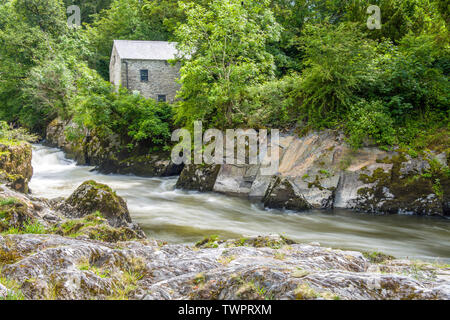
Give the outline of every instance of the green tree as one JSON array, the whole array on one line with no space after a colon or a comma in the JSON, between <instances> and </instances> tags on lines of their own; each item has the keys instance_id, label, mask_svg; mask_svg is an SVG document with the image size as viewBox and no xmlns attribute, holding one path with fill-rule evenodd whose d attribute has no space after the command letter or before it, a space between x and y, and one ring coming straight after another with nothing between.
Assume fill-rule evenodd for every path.
<instances>
[{"instance_id":1,"label":"green tree","mask_svg":"<svg viewBox=\"0 0 450 320\"><path fill-rule=\"evenodd\" d=\"M88 24L92 22L94 17L93 16L108 8L113 0L64 0L64 7L67 8L72 5L76 5L80 8L81 18L81 23L84 24L84 23Z\"/></svg>"},{"instance_id":2,"label":"green tree","mask_svg":"<svg viewBox=\"0 0 450 320\"><path fill-rule=\"evenodd\" d=\"M371 5L376 5L380 7L382 28L378 30L372 30L367 34L369 38L380 40L387 39L397 44L405 35L411 32L417 33L425 32L431 29L438 29L444 24L443 19L439 18L438 4L432 0L358 0L356 1L353 0L349 1L341 1L346 4L342 20L358 23L363 30L367 30L366 23L368 17L367 8Z\"/></svg>"},{"instance_id":3,"label":"green tree","mask_svg":"<svg viewBox=\"0 0 450 320\"><path fill-rule=\"evenodd\" d=\"M0 7L0 16L4 18L1 22L0 37L0 117L9 122L15 122L25 125L23 117L25 113L23 106L24 102L23 90L24 84L31 69L39 64L54 48L54 43L52 38L40 27L45 25L45 23L37 24L32 24L36 19L31 13L22 8L18 14L17 9L17 2L9 1ZM22 15L27 14L27 19Z\"/></svg>"},{"instance_id":4,"label":"green tree","mask_svg":"<svg viewBox=\"0 0 450 320\"><path fill-rule=\"evenodd\" d=\"M80 128L94 129L99 134L105 136L114 134L121 139L121 146L127 146L133 150L145 150L145 152L154 151L163 149L170 139L170 133L172 126L172 109L167 103L159 103L152 99L146 99L138 94L131 94L122 88L117 92L109 82L105 81L93 70L84 65L79 65L79 69L82 76L76 80L77 94L73 96L71 103L73 108L75 122L79 124Z\"/></svg>"},{"instance_id":5,"label":"green tree","mask_svg":"<svg viewBox=\"0 0 450 320\"><path fill-rule=\"evenodd\" d=\"M359 100L359 92L363 92L374 83L377 73L375 69L374 60L376 56L375 44L367 39L356 24L348 23L343 23L336 26L325 24L316 25L312 24L306 26L302 40L305 53L304 68L295 93L302 116L301 119L318 128L334 126L339 123L341 118L347 114L349 107Z\"/></svg>"},{"instance_id":6,"label":"green tree","mask_svg":"<svg viewBox=\"0 0 450 320\"><path fill-rule=\"evenodd\" d=\"M16 0L12 3L16 11L21 18L21 20L31 26L37 26L44 32L54 35L59 34L65 30L66 26L66 15L64 6L62 0Z\"/></svg>"},{"instance_id":7,"label":"green tree","mask_svg":"<svg viewBox=\"0 0 450 320\"><path fill-rule=\"evenodd\" d=\"M448 45L437 35L424 34L418 35L409 34L401 40L399 46L389 45L385 50L383 57L380 61L379 66L381 72L376 88L375 95L382 98L394 118L400 123L407 118L419 116L430 110L437 112L445 112L450 104L450 85L448 79L450 68L450 53Z\"/></svg>"},{"instance_id":8,"label":"green tree","mask_svg":"<svg viewBox=\"0 0 450 320\"><path fill-rule=\"evenodd\" d=\"M90 54L86 47L88 40L77 30L71 30L67 27L65 14L61 0L34 0L21 7L21 1L7 1L0 9L0 16L5 18L0 25L0 115L2 119L27 127L39 133L43 133L47 124L57 115L65 115L69 113L69 100L74 91L74 82L77 60L86 59ZM50 16L45 12L44 7L49 7Z\"/></svg>"},{"instance_id":9,"label":"green tree","mask_svg":"<svg viewBox=\"0 0 450 320\"><path fill-rule=\"evenodd\" d=\"M280 27L275 20L268 1L215 0L203 6L191 3L181 3L187 14L187 21L178 27L176 34L179 44L180 51L187 55L190 59L184 60L181 69L181 80L182 86L179 96L181 100L177 109L178 121L189 125L196 119L201 119L219 127L229 126L240 122L245 114L240 110L239 99L246 86L263 82L273 77L274 71L273 57L266 49L266 44L277 39L280 33Z\"/></svg>"}]
</instances>

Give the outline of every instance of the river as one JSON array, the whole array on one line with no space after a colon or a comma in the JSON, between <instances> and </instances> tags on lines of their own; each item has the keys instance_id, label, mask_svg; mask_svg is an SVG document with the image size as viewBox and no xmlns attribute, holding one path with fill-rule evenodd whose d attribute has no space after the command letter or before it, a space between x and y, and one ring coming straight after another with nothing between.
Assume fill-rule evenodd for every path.
<instances>
[{"instance_id":1,"label":"river","mask_svg":"<svg viewBox=\"0 0 450 320\"><path fill-rule=\"evenodd\" d=\"M399 258L404 257L450 263L450 220L426 217L394 215L382 216L355 213L347 210L322 211L316 210L300 213L264 209L261 204L251 202L245 199L212 193L204 193L175 190L176 178L145 178L121 175L106 175L91 171L93 167L77 166L75 162L66 158L60 150L39 145L33 145L33 162L34 174L30 184L33 195L46 198L67 197L84 181L92 179L98 182L107 184L126 200L133 220L139 224L150 237L173 243L193 243L209 235L218 235L222 238L235 238L276 233L300 242L318 242L323 245L335 248L375 251L391 254Z\"/></svg>"}]
</instances>

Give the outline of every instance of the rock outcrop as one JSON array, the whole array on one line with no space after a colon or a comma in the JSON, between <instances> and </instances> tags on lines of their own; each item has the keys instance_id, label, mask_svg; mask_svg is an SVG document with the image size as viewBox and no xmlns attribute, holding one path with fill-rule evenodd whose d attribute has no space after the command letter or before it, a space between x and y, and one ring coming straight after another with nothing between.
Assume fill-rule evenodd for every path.
<instances>
[{"instance_id":1,"label":"rock outcrop","mask_svg":"<svg viewBox=\"0 0 450 320\"><path fill-rule=\"evenodd\" d=\"M220 166L216 165L195 165L191 164L186 166L178 179L176 184L176 188L183 189L200 191L205 192L213 191L214 185L216 181L220 168Z\"/></svg>"},{"instance_id":2,"label":"rock outcrop","mask_svg":"<svg viewBox=\"0 0 450 320\"><path fill-rule=\"evenodd\" d=\"M220 165L218 172L186 167L181 174L177 187L194 190L200 190L200 186L204 181L208 181L207 191L212 191L261 199L268 208L282 208L301 211L311 208L322 209L342 208L374 213L410 213L424 215L449 215L450 173L445 152L441 154L426 152L414 158L403 150L387 152L374 147L365 147L354 152L347 144L343 136L330 131L318 132L300 138L290 135L281 136L279 144L280 163L278 173L273 176L262 176L258 165Z\"/></svg>"},{"instance_id":3,"label":"rock outcrop","mask_svg":"<svg viewBox=\"0 0 450 320\"><path fill-rule=\"evenodd\" d=\"M122 141L118 135L103 135L95 130L89 130L85 128L79 128L77 124L70 120L64 121L58 118L49 124L46 133L46 144L50 146L62 149L68 157L74 159L79 165L89 165L96 166L98 171L107 174L113 173L118 174L133 174L146 177L165 176L174 176L180 174L184 166L174 165L170 160L170 155L166 153L157 153L150 155L131 154L125 147L126 143Z\"/></svg>"},{"instance_id":4,"label":"rock outcrop","mask_svg":"<svg viewBox=\"0 0 450 320\"><path fill-rule=\"evenodd\" d=\"M145 234L139 226L131 221L125 201L114 193L109 187L89 181L80 186L68 200L49 200L37 198L13 190L4 185L0 189L0 233L49 233L62 235L70 237L78 237L113 242L146 238Z\"/></svg>"},{"instance_id":5,"label":"rock outcrop","mask_svg":"<svg viewBox=\"0 0 450 320\"><path fill-rule=\"evenodd\" d=\"M109 225L114 228L122 228L125 233L145 239L145 235L138 225L132 222L125 200L116 194L109 186L91 180L85 182L76 189L69 198L58 203L53 207L65 214L63 215L73 218L83 218L90 221L88 217L92 217L92 215L100 214L102 218L106 219Z\"/></svg>"},{"instance_id":6,"label":"rock outcrop","mask_svg":"<svg viewBox=\"0 0 450 320\"><path fill-rule=\"evenodd\" d=\"M450 299L450 270L449 266L398 260L375 262L371 255L364 255L358 252L334 250L314 244L295 244L277 236L263 237L206 243L196 248L184 245L169 245L156 241L147 240L111 243L69 238L55 235L0 235L0 262L4 264L0 277L8 278L26 299L262 299L344 299ZM1 287L2 292L9 289Z\"/></svg>"},{"instance_id":7,"label":"rock outcrop","mask_svg":"<svg viewBox=\"0 0 450 320\"><path fill-rule=\"evenodd\" d=\"M98 211L105 217L112 226L118 227L131 222L131 218L125 201L106 185L91 180L85 182L75 190L71 196L63 203L71 207L70 212L75 212L75 217L83 217Z\"/></svg>"},{"instance_id":8,"label":"rock outcrop","mask_svg":"<svg viewBox=\"0 0 450 320\"><path fill-rule=\"evenodd\" d=\"M32 149L30 144L26 142L21 142L16 141L6 144L0 143L0 180L15 190L26 193L29 192L28 184L33 174L33 170L31 162L32 158Z\"/></svg>"},{"instance_id":9,"label":"rock outcrop","mask_svg":"<svg viewBox=\"0 0 450 320\"><path fill-rule=\"evenodd\" d=\"M122 160L113 160L103 161L98 165L97 169L104 174L109 174L113 173L126 175L131 174L143 177L167 177L179 175L184 167L183 165L176 165L170 160L166 154L155 154L153 155L147 155L126 157Z\"/></svg>"},{"instance_id":10,"label":"rock outcrop","mask_svg":"<svg viewBox=\"0 0 450 320\"><path fill-rule=\"evenodd\" d=\"M302 194L297 190L295 190L296 187L293 183L286 179L282 180L280 177L276 177L267 190L266 194L263 200L265 207L282 209L293 210L307 210L313 208L306 200Z\"/></svg>"}]
</instances>

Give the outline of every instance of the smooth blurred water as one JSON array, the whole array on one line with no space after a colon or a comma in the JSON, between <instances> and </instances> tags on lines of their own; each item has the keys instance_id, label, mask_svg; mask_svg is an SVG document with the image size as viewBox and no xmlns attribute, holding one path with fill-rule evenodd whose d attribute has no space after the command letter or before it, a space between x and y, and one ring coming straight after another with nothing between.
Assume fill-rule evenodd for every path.
<instances>
[{"instance_id":1,"label":"smooth blurred water","mask_svg":"<svg viewBox=\"0 0 450 320\"><path fill-rule=\"evenodd\" d=\"M322 211L314 210L303 213L298 213L264 209L259 203L253 203L245 199L212 193L188 192L174 189L176 178L141 178L133 176L115 175L105 175L90 171L93 167L77 166L74 161L66 159L62 151L36 144L33 148L33 163L34 173L30 186L34 195L47 198L67 197L83 182L90 179L107 184L126 200L133 220L139 224L150 237L167 241L171 243L191 243L213 234L226 238L277 233L301 242L309 242L314 241L330 247L337 248L384 252L399 257L403 257L450 262L450 221L444 219L401 215L379 216L355 213L347 210Z\"/></svg>"}]
</instances>

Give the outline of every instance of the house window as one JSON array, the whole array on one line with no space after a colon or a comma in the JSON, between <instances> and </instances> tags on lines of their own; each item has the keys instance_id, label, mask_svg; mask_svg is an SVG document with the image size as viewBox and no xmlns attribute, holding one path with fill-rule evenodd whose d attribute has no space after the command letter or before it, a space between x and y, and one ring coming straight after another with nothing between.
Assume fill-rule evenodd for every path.
<instances>
[{"instance_id":1,"label":"house window","mask_svg":"<svg viewBox=\"0 0 450 320\"><path fill-rule=\"evenodd\" d=\"M140 74L141 82L148 82L148 70L144 69L146 70L140 70Z\"/></svg>"},{"instance_id":2,"label":"house window","mask_svg":"<svg viewBox=\"0 0 450 320\"><path fill-rule=\"evenodd\" d=\"M166 95L158 95L158 97L157 101L160 102L166 102Z\"/></svg>"}]
</instances>

